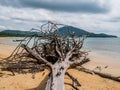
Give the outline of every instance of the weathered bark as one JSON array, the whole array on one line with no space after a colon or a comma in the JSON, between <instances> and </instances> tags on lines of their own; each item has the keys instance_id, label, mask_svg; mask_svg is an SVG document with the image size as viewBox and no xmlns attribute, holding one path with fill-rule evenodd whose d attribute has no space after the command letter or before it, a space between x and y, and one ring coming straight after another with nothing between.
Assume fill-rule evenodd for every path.
<instances>
[{"instance_id":1,"label":"weathered bark","mask_svg":"<svg viewBox=\"0 0 120 90\"><path fill-rule=\"evenodd\" d=\"M63 62L58 62L60 63L56 63L56 64L52 66L52 70L49 78L47 82L45 90L65 90L64 81L64 79L65 73L69 66L67 63Z\"/></svg>"},{"instance_id":2,"label":"weathered bark","mask_svg":"<svg viewBox=\"0 0 120 90\"><path fill-rule=\"evenodd\" d=\"M34 51L30 48L27 46L23 44L20 46L23 48L30 54L39 62L43 61L45 64L51 67L53 65L45 59L41 57L41 55Z\"/></svg>"},{"instance_id":3,"label":"weathered bark","mask_svg":"<svg viewBox=\"0 0 120 90\"><path fill-rule=\"evenodd\" d=\"M38 66L42 66L41 62L42 63L46 66L50 68L51 72L51 73L47 82L45 90L65 90L64 81L64 76L66 72L66 70L73 66L79 66L89 61L86 57L87 55L87 53L83 51L81 51L82 45L83 45L84 37L77 39L75 39L74 33L69 31L70 32L69 39L68 37L59 35L58 32L54 32L57 31L59 29L58 26L60 24L55 24L51 22L48 22L48 23L41 25L40 29L31 29L34 30L40 31L41 35L38 34L40 33L34 35L29 38L26 37L24 40L26 41L22 43L22 40L21 42L18 46L13 52L10 57L9 56L10 60L9 65L7 61L6 62L9 66L12 72L13 71L16 71L13 69L18 69L13 66L16 65L20 65L18 66L20 67L17 72L22 71L25 69L31 69L26 71L28 72L34 71L39 71L42 69L38 67L36 68L37 64ZM33 62L27 62L25 61L29 61L29 59L32 59ZM41 39L46 40L42 42L41 43ZM22 47L22 50L20 50L20 47ZM14 64L14 65L11 65L11 62ZM26 63L23 63L24 60ZM31 42L32 43L34 44L31 45ZM10 67L12 66L15 68ZM69 30L69 28L66 29ZM76 79L73 80L76 81ZM19 58L21 59L16 59ZM49 31L46 31L47 30ZM29 44L30 43L30 46ZM77 59L79 60L76 60ZM24 66L26 67L23 67ZM80 84L79 85L80 87ZM73 86L74 88L74 85Z\"/></svg>"},{"instance_id":4,"label":"weathered bark","mask_svg":"<svg viewBox=\"0 0 120 90\"><path fill-rule=\"evenodd\" d=\"M71 78L73 82L73 86L76 87L77 86L81 86L81 85L77 79L72 76L72 75L67 72L66 71L66 75L67 75Z\"/></svg>"}]
</instances>

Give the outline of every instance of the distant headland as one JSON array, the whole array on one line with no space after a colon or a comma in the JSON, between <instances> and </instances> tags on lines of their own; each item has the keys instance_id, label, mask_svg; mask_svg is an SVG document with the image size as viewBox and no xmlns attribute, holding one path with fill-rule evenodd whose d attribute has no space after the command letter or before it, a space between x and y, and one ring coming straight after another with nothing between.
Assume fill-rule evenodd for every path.
<instances>
[{"instance_id":1,"label":"distant headland","mask_svg":"<svg viewBox=\"0 0 120 90\"><path fill-rule=\"evenodd\" d=\"M66 26L62 27L55 31L59 32L57 33L61 35L69 36L68 28L70 32L74 32L74 33L76 37L86 35L88 37L101 37L105 38L109 37L113 38L117 38L118 37L114 35L110 35L103 33L96 34L96 33L89 32L85 30L71 26ZM19 30L4 30L0 32L0 37L21 37L30 36L35 34L39 35L43 32L34 32L36 31L32 32Z\"/></svg>"}]
</instances>

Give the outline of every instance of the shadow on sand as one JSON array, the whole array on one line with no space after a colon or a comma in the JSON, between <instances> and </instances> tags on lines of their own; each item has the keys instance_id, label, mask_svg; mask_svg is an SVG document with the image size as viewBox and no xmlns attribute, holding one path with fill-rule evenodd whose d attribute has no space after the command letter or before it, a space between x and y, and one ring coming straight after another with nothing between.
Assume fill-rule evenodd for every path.
<instances>
[{"instance_id":1,"label":"shadow on sand","mask_svg":"<svg viewBox=\"0 0 120 90\"><path fill-rule=\"evenodd\" d=\"M49 78L47 74L45 77L36 88L26 89L27 90L45 90L45 86L48 79Z\"/></svg>"}]
</instances>

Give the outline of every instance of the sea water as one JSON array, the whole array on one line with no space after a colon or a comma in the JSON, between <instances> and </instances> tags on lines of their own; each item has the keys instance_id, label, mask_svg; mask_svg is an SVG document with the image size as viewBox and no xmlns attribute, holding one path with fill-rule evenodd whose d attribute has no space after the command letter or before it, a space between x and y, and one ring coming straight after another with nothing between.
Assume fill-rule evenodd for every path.
<instances>
[{"instance_id":1,"label":"sea water","mask_svg":"<svg viewBox=\"0 0 120 90\"><path fill-rule=\"evenodd\" d=\"M97 55L98 53L98 55L103 57L104 55L104 57L114 61L119 61L120 63L120 38L87 38L84 43L84 44L83 48L87 51L96 52Z\"/></svg>"},{"instance_id":2,"label":"sea water","mask_svg":"<svg viewBox=\"0 0 120 90\"><path fill-rule=\"evenodd\" d=\"M86 38L84 42L83 49L83 50L88 51L95 52L98 56L99 54L99 57L105 56L104 57L114 61L119 61L120 63L120 38ZM20 43L18 42L13 42L13 40L25 39L22 37L0 37L0 44L14 45L16 46Z\"/></svg>"}]
</instances>

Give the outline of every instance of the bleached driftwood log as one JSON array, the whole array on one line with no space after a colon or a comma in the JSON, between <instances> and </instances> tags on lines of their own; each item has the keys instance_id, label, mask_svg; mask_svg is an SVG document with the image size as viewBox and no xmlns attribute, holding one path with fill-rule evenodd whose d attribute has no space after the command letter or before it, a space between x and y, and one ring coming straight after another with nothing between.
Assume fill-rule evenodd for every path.
<instances>
[{"instance_id":1,"label":"bleached driftwood log","mask_svg":"<svg viewBox=\"0 0 120 90\"><path fill-rule=\"evenodd\" d=\"M76 66L80 66L90 61L87 57L88 53L84 51L81 50L85 38L84 36L75 38L75 37L74 33L69 30L69 28L67 28L69 35L67 36L62 36L58 34L58 26L63 25L61 24L56 24L52 22L48 21L48 23L41 25L40 29L31 29L33 30L37 30L38 32L39 33L28 37L24 37L26 38L22 40L13 52L8 58L4 58L6 59L0 61L0 65L4 66L5 67L1 69L3 70L7 70L12 72L25 73L31 72L32 73L40 71L45 69L46 67L49 68L51 73L50 72L49 78L46 83L46 87L45 90L65 90L64 81L65 72L73 81L73 84L72 87L78 90L76 86L74 84L77 84L77 86L81 86L81 84L73 76L66 72L68 69L72 68L76 68ZM92 72L99 75L103 77L109 78L114 80L118 81L120 80L116 77L115 77L97 72L95 71L91 71L87 69L83 68L82 68L78 70L83 71L88 73L92 73Z\"/></svg>"},{"instance_id":2,"label":"bleached driftwood log","mask_svg":"<svg viewBox=\"0 0 120 90\"><path fill-rule=\"evenodd\" d=\"M120 81L119 77L114 76L110 74L100 72L88 69L82 67L81 69L81 67L79 68L77 67L76 69L90 74L96 74L104 78L107 78L115 81L120 82Z\"/></svg>"}]
</instances>

